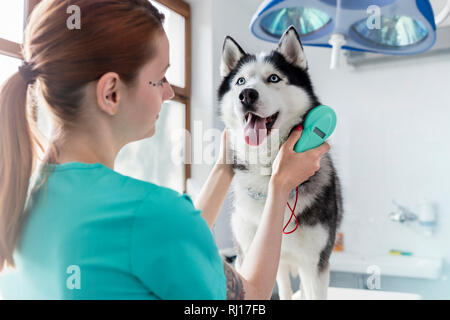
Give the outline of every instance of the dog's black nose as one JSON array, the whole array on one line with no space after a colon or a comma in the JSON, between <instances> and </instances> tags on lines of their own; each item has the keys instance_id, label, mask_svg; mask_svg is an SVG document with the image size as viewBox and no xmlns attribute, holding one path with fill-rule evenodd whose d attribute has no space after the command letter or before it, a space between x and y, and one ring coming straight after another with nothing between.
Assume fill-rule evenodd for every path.
<instances>
[{"instance_id":1,"label":"dog's black nose","mask_svg":"<svg viewBox=\"0 0 450 320\"><path fill-rule=\"evenodd\" d=\"M254 89L248 88L249 89L245 89L240 93L239 98L243 105L248 107L252 105L258 100L259 96L258 92Z\"/></svg>"}]
</instances>

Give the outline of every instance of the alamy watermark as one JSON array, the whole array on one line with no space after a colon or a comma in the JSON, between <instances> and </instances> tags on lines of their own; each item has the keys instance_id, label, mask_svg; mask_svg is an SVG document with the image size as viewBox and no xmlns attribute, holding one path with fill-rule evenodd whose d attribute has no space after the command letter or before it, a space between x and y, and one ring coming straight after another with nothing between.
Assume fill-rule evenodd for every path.
<instances>
[{"instance_id":1,"label":"alamy watermark","mask_svg":"<svg viewBox=\"0 0 450 320\"><path fill-rule=\"evenodd\" d=\"M66 9L67 14L70 14L66 21L66 25L69 30L73 30L75 29L80 30L81 28L81 10L79 6L75 5L71 5Z\"/></svg>"},{"instance_id":2,"label":"alamy watermark","mask_svg":"<svg viewBox=\"0 0 450 320\"><path fill-rule=\"evenodd\" d=\"M79 266L77 265L71 265L67 267L66 272L69 275L66 280L66 285L67 289L72 290L76 289L79 290L81 289L81 270Z\"/></svg>"},{"instance_id":3,"label":"alamy watermark","mask_svg":"<svg viewBox=\"0 0 450 320\"><path fill-rule=\"evenodd\" d=\"M381 8L376 5L372 5L367 8L367 13L370 15L366 21L366 25L369 30L380 29L381 29Z\"/></svg>"},{"instance_id":4,"label":"alamy watermark","mask_svg":"<svg viewBox=\"0 0 450 320\"><path fill-rule=\"evenodd\" d=\"M281 147L282 143L279 129L273 128L269 135L265 137L258 147L248 145L245 141L244 129L239 130L229 131L226 145L222 145L223 150L221 150L221 144L222 130L212 128L204 130L202 121L194 121L193 132L196 134L192 135L188 130L180 128L173 131L170 138L172 143L171 150L171 160L174 165L187 164L213 164L220 159L222 163L231 164L259 165L263 167L271 166L274 157ZM250 133L249 139L255 141L265 134L265 130L261 129L258 136L255 132ZM186 145L187 140L192 147L188 151ZM239 155L235 152L239 149Z\"/></svg>"},{"instance_id":5,"label":"alamy watermark","mask_svg":"<svg viewBox=\"0 0 450 320\"><path fill-rule=\"evenodd\" d=\"M367 288L371 290L377 290L381 289L381 270L379 266L375 265L372 265L367 268L366 273L369 274L369 275L366 281Z\"/></svg>"}]
</instances>

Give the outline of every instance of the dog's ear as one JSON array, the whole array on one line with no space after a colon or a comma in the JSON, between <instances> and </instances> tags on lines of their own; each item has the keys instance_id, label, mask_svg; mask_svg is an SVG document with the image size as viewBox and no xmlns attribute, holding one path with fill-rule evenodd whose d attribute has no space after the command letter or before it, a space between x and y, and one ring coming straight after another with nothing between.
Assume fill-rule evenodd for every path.
<instances>
[{"instance_id":1,"label":"dog's ear","mask_svg":"<svg viewBox=\"0 0 450 320\"><path fill-rule=\"evenodd\" d=\"M246 54L244 51L234 39L227 35L224 42L222 54L222 59L220 69L220 73L222 77L226 77L236 66L240 59Z\"/></svg>"},{"instance_id":2,"label":"dog's ear","mask_svg":"<svg viewBox=\"0 0 450 320\"><path fill-rule=\"evenodd\" d=\"M306 58L300 38L294 26L290 26L284 33L280 39L278 46L276 51L282 54L288 62L292 63L304 69L308 69Z\"/></svg>"}]
</instances>

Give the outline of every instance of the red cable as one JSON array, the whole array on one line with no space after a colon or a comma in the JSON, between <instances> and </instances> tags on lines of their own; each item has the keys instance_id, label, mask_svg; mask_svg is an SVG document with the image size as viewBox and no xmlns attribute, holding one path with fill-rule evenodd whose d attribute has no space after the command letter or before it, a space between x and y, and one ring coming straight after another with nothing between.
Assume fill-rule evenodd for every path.
<instances>
[{"instance_id":1,"label":"red cable","mask_svg":"<svg viewBox=\"0 0 450 320\"><path fill-rule=\"evenodd\" d=\"M296 230L298 226L298 222L297 218L294 213L294 210L295 210L298 198L298 187L297 185L296 192L296 198L294 206L294 209L292 209L289 204L289 202L287 202L287 204L292 213L290 218L289 220L283 229L283 233L285 234L289 234L294 232ZM292 218L293 215L296 221L296 226L293 230L289 232L285 232L286 227L288 226Z\"/></svg>"}]
</instances>

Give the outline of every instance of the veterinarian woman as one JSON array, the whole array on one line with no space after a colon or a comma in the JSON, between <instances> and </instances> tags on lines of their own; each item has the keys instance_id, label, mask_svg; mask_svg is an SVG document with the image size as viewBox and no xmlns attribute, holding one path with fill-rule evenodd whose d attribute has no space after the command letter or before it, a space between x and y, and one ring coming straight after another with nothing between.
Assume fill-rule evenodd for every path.
<instances>
[{"instance_id":1,"label":"veterinarian woman","mask_svg":"<svg viewBox=\"0 0 450 320\"><path fill-rule=\"evenodd\" d=\"M275 161L266 204L258 231L239 273L221 260L211 230L233 176L232 168L224 162L227 133L222 135L222 152L194 206L189 196L155 184L130 178L114 171L114 161L121 148L128 143L153 136L162 103L175 95L164 75L169 64L169 43L162 26L164 17L146 0L43 0L34 10L26 30L23 51L25 64L3 84L0 93L0 231L0 294L7 299L269 299L274 286L280 253L283 217L289 192L317 171L321 155L329 150L328 144L298 155L292 150L302 131L294 131L279 152ZM34 91L53 116L53 130L48 148L44 146L36 127L36 111L26 97ZM67 9L68 5L77 5L82 13L81 30L66 29ZM42 165L37 166L37 149L43 150Z\"/></svg>"}]
</instances>

